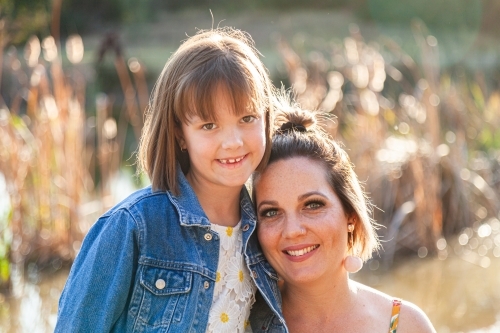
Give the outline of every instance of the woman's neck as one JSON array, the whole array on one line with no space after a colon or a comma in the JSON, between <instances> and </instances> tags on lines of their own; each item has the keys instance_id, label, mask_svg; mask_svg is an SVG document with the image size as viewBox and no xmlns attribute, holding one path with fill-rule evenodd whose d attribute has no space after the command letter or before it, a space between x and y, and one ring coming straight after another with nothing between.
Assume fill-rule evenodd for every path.
<instances>
[{"instance_id":1,"label":"woman's neck","mask_svg":"<svg viewBox=\"0 0 500 333\"><path fill-rule=\"evenodd\" d=\"M335 320L335 318L344 318L350 314L354 306L355 296L357 291L355 285L350 283L347 274L347 273L319 281L310 284L284 285L282 290L283 306L283 311L285 319L291 329L294 327L311 327L324 328L330 326ZM322 332L322 328L315 331ZM300 329L295 331L301 331Z\"/></svg>"},{"instance_id":2,"label":"woman's neck","mask_svg":"<svg viewBox=\"0 0 500 333\"><path fill-rule=\"evenodd\" d=\"M207 186L200 182L199 182L188 174L187 179L194 191L200 204L211 223L226 226L234 226L240 221L240 194L242 187L212 186Z\"/></svg>"}]
</instances>

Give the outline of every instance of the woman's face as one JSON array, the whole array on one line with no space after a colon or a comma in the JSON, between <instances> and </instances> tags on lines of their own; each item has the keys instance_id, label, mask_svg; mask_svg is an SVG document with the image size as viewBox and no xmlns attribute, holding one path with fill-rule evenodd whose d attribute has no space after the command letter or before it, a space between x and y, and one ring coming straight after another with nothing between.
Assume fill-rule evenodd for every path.
<instances>
[{"instance_id":1,"label":"woman's face","mask_svg":"<svg viewBox=\"0 0 500 333\"><path fill-rule=\"evenodd\" d=\"M257 180L255 185L258 223L258 237L266 258L286 283L306 283L316 281L321 278L332 279L334 275L343 272L342 268L343 260L347 251L347 228L348 220L338 197L331 187L327 180L327 172L321 163L304 157L297 157L289 159L277 161L268 166Z\"/></svg>"}]
</instances>

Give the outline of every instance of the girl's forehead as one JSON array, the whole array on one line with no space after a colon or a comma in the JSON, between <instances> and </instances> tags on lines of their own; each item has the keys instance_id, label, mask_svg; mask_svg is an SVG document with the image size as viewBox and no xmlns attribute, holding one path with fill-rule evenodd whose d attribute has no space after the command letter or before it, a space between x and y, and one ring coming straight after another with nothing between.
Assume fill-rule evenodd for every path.
<instances>
[{"instance_id":1,"label":"girl's forehead","mask_svg":"<svg viewBox=\"0 0 500 333\"><path fill-rule=\"evenodd\" d=\"M192 91L184 96L186 101L183 105L184 109L181 116L185 122L190 122L198 120L209 121L216 121L220 118L228 114L238 115L249 114L259 114L263 113L262 108L258 106L254 99L246 93L237 89L232 89L221 83L207 91L200 91L200 89L189 89Z\"/></svg>"}]
</instances>

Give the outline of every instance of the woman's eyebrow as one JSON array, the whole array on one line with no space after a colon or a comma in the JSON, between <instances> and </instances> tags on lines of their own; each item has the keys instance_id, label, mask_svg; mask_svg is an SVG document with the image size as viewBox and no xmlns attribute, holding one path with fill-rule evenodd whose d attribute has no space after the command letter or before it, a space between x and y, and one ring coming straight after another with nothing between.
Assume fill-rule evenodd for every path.
<instances>
[{"instance_id":1,"label":"woman's eyebrow","mask_svg":"<svg viewBox=\"0 0 500 333\"><path fill-rule=\"evenodd\" d=\"M310 191L312 192L308 192L299 196L298 199L300 201L305 199L309 197L314 195L318 195L326 199L328 198L325 195L318 191Z\"/></svg>"},{"instance_id":2,"label":"woman's eyebrow","mask_svg":"<svg viewBox=\"0 0 500 333\"><path fill-rule=\"evenodd\" d=\"M274 206L278 205L278 202L276 201L270 200L267 200L263 201L258 205L257 210L259 210L261 206L266 205Z\"/></svg>"},{"instance_id":3,"label":"woman's eyebrow","mask_svg":"<svg viewBox=\"0 0 500 333\"><path fill-rule=\"evenodd\" d=\"M298 198L299 202L300 201L305 199L311 196L316 195L320 196L326 199L327 199L327 196L318 191L313 191L302 194ZM274 200L264 200L258 205L257 210L259 210L261 206L265 205L276 206L278 205L278 202Z\"/></svg>"}]
</instances>

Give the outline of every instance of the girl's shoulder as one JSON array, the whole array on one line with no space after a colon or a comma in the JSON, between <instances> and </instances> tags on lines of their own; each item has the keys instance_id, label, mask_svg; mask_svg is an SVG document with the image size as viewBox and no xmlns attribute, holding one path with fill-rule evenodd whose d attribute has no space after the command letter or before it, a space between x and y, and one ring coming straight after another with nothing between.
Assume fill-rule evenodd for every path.
<instances>
[{"instance_id":1,"label":"girl's shoulder","mask_svg":"<svg viewBox=\"0 0 500 333\"><path fill-rule=\"evenodd\" d=\"M111 215L120 209L131 210L139 208L140 209L144 206L156 205L159 201L163 201L168 200L167 192L161 191L153 191L151 186L147 186L147 187L137 190L132 193L124 199L119 202L107 211L101 216L103 218Z\"/></svg>"},{"instance_id":2,"label":"girl's shoulder","mask_svg":"<svg viewBox=\"0 0 500 333\"><path fill-rule=\"evenodd\" d=\"M435 330L426 314L416 305L406 300L401 300L399 319L399 323L397 329L397 333L435 333ZM361 298L362 303L367 305L367 307L376 312L376 316L380 318L387 318L387 323L389 324L393 308L395 306L394 300L398 300L398 297L393 297L387 294L358 282L350 281L353 288Z\"/></svg>"}]
</instances>

